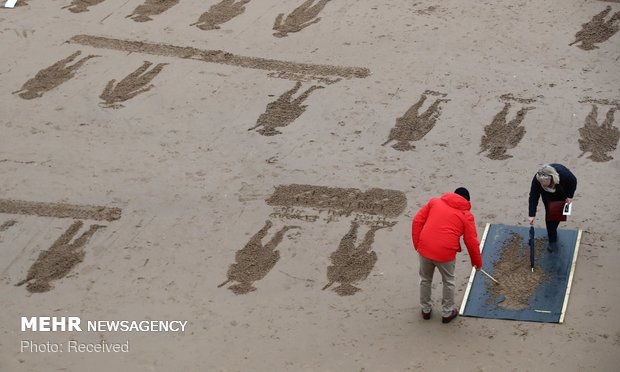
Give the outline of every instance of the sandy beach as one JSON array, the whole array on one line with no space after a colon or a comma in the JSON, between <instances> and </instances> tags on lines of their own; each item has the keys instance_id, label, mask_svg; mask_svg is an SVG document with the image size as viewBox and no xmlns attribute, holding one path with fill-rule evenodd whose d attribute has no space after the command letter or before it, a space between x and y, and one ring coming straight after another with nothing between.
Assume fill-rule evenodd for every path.
<instances>
[{"instance_id":1,"label":"sandy beach","mask_svg":"<svg viewBox=\"0 0 620 372\"><path fill-rule=\"evenodd\" d=\"M236 0L18 0L14 8L0 7L0 297L0 371L616 371L620 362L620 270L619 128L620 88L620 1L470 1ZM430 198L467 186L480 236L488 223L527 226L528 192L533 175L545 163L562 163L579 178L571 216L559 228L583 231L563 324L462 317L444 325L437 313L429 322L420 317L418 259L411 242L411 218ZM82 330L23 331L22 317L77 317ZM472 268L466 249L457 256L457 307L462 302ZM87 329L88 321L128 321L128 330ZM437 310L441 304L441 280L436 274L432 292ZM542 202L535 227L544 227ZM143 322L143 329L131 328L131 321Z\"/></svg>"}]
</instances>

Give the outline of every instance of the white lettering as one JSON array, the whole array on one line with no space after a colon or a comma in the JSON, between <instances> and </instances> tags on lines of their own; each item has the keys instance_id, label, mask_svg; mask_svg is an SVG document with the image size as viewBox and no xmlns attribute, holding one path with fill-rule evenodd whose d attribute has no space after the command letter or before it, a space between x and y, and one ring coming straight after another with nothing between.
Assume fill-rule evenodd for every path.
<instances>
[{"instance_id":1,"label":"white lettering","mask_svg":"<svg viewBox=\"0 0 620 372\"><path fill-rule=\"evenodd\" d=\"M50 326L50 317L39 317L39 331L46 332L47 332L51 331Z\"/></svg>"},{"instance_id":2,"label":"white lettering","mask_svg":"<svg viewBox=\"0 0 620 372\"><path fill-rule=\"evenodd\" d=\"M36 343L30 340L22 340L20 344L20 352L26 352L35 353L42 352L40 353L46 352L50 352L55 353L62 352L62 344L51 343L49 340L45 343Z\"/></svg>"},{"instance_id":3,"label":"white lettering","mask_svg":"<svg viewBox=\"0 0 620 372\"><path fill-rule=\"evenodd\" d=\"M139 324L139 330L142 331L149 331L150 329L150 322L148 321L141 321Z\"/></svg>"},{"instance_id":4,"label":"white lettering","mask_svg":"<svg viewBox=\"0 0 620 372\"><path fill-rule=\"evenodd\" d=\"M33 331L37 331L37 317L33 317L29 319L26 317L21 317L21 331L25 333L26 329L30 329Z\"/></svg>"},{"instance_id":5,"label":"white lettering","mask_svg":"<svg viewBox=\"0 0 620 372\"><path fill-rule=\"evenodd\" d=\"M63 332L65 331L65 318L63 317L51 317L51 324L52 328L50 328L54 331L58 331L59 330Z\"/></svg>"},{"instance_id":6,"label":"white lettering","mask_svg":"<svg viewBox=\"0 0 620 372\"><path fill-rule=\"evenodd\" d=\"M68 329L70 332L73 331L82 331L80 326L81 320L79 317L68 317Z\"/></svg>"},{"instance_id":7,"label":"white lettering","mask_svg":"<svg viewBox=\"0 0 620 372\"><path fill-rule=\"evenodd\" d=\"M184 332L185 330L186 324L187 326L188 321L177 321L181 326L181 332Z\"/></svg>"},{"instance_id":8,"label":"white lettering","mask_svg":"<svg viewBox=\"0 0 620 372\"><path fill-rule=\"evenodd\" d=\"M117 321L108 321L107 323L106 321L107 329L110 331L116 332L121 324L121 322Z\"/></svg>"},{"instance_id":9,"label":"white lettering","mask_svg":"<svg viewBox=\"0 0 620 372\"><path fill-rule=\"evenodd\" d=\"M136 321L132 321L129 327L124 330L129 331L138 331L140 330L137 322Z\"/></svg>"},{"instance_id":10,"label":"white lettering","mask_svg":"<svg viewBox=\"0 0 620 372\"><path fill-rule=\"evenodd\" d=\"M21 331L23 332L27 330L43 332L58 331L62 332L69 331L82 331L79 325L81 321L79 317L30 317L32 318L25 317L21 317Z\"/></svg>"},{"instance_id":11,"label":"white lettering","mask_svg":"<svg viewBox=\"0 0 620 372\"><path fill-rule=\"evenodd\" d=\"M87 321L87 330L93 332L185 332L188 321L176 320L167 321L163 320L143 320L139 321L135 320L98 320L94 321ZM36 323L33 323L24 318L22 321L22 327L32 326L37 327ZM79 331L79 320L75 326ZM69 322L69 331L73 325Z\"/></svg>"},{"instance_id":12,"label":"white lettering","mask_svg":"<svg viewBox=\"0 0 620 372\"><path fill-rule=\"evenodd\" d=\"M129 352L129 340L124 343L107 343L104 339L98 343L80 343L75 340L69 340L68 343L68 352L85 352L89 353L112 352L122 352L126 353Z\"/></svg>"}]
</instances>

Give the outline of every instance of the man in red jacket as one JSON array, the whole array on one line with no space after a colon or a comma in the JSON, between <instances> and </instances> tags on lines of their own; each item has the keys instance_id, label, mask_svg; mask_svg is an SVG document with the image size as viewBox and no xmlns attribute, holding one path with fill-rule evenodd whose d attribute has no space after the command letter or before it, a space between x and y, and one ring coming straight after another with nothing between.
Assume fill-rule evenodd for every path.
<instances>
[{"instance_id":1,"label":"man in red jacket","mask_svg":"<svg viewBox=\"0 0 620 372\"><path fill-rule=\"evenodd\" d=\"M455 270L456 254L461 251L460 240L462 236L470 256L471 264L479 271L482 267L482 262L474 217L471 212L470 196L467 189L460 187L452 193L445 193L439 198L433 198L419 210L413 219L412 228L412 236L414 248L419 252L420 298L422 315L424 319L430 319L432 309L431 298L431 287L433 274L436 267L441 274L443 283L442 322L447 324L458 315L454 302L455 290Z\"/></svg>"}]
</instances>

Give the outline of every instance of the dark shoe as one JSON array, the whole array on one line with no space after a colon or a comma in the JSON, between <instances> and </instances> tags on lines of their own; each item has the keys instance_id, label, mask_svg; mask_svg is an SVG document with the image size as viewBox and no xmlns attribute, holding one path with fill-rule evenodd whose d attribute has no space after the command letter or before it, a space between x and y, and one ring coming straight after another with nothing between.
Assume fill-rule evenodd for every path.
<instances>
[{"instance_id":1,"label":"dark shoe","mask_svg":"<svg viewBox=\"0 0 620 372\"><path fill-rule=\"evenodd\" d=\"M429 313L423 311L422 309L421 312L421 313L424 320L429 320L431 317L432 310L428 312Z\"/></svg>"},{"instance_id":2,"label":"dark shoe","mask_svg":"<svg viewBox=\"0 0 620 372\"><path fill-rule=\"evenodd\" d=\"M455 309L453 309L451 315L446 317L442 317L442 323L448 323L452 321L452 320L458 316L458 311Z\"/></svg>"},{"instance_id":3,"label":"dark shoe","mask_svg":"<svg viewBox=\"0 0 620 372\"><path fill-rule=\"evenodd\" d=\"M547 246L547 250L551 253L557 250L557 242L549 242Z\"/></svg>"}]
</instances>

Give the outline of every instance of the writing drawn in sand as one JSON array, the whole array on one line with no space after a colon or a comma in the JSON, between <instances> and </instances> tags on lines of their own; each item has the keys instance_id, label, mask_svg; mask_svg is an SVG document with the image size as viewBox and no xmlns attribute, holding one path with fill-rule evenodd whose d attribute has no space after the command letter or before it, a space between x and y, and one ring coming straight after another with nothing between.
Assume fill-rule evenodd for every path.
<instances>
[{"instance_id":1,"label":"writing drawn in sand","mask_svg":"<svg viewBox=\"0 0 620 372\"><path fill-rule=\"evenodd\" d=\"M91 205L82 205L63 203L56 203L38 202L8 199L0 199L0 213L11 214L31 215L44 217L65 218L99 220L112 221L120 219L122 212L120 208Z\"/></svg>"},{"instance_id":2,"label":"writing drawn in sand","mask_svg":"<svg viewBox=\"0 0 620 372\"><path fill-rule=\"evenodd\" d=\"M189 59L205 62L236 66L246 68L297 74L324 76L337 76L345 78L364 78L370 76L370 71L366 68L300 63L255 57L242 56L220 50L207 50L190 47L186 47L160 43L152 43L140 41L133 41L90 35L75 35L67 42L112 50L118 50L130 53L143 53L161 56Z\"/></svg>"},{"instance_id":3,"label":"writing drawn in sand","mask_svg":"<svg viewBox=\"0 0 620 372\"><path fill-rule=\"evenodd\" d=\"M373 215L380 215L388 217L398 217L406 207L407 202L405 194L399 191L386 189L374 188L364 191L353 188L343 188L297 184L277 186L272 195L265 201L270 206L300 207L307 207L319 210L336 211L343 215L349 215L355 212Z\"/></svg>"}]
</instances>

